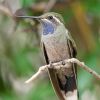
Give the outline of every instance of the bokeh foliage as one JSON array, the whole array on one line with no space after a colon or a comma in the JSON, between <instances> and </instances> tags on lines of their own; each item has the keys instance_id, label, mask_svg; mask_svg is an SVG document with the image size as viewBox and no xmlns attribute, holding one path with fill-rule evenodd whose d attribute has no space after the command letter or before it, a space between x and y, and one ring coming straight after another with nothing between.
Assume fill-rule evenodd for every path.
<instances>
[{"instance_id":1,"label":"bokeh foliage","mask_svg":"<svg viewBox=\"0 0 100 100\"><path fill-rule=\"evenodd\" d=\"M40 36L37 28L39 25L38 23L31 20L17 20L8 14L10 13L5 13L6 9L6 7L11 8L13 13L15 13L15 7L17 11L20 8L24 8L19 12L29 15L39 15L43 13L47 2L49 1L47 0L10 0L2 0L6 2L7 3L2 3L5 8L2 11L0 7L0 100L53 100L57 100L57 98L54 93L53 89L50 83L48 76L46 75L43 76L35 82L30 85L25 85L24 82L27 79L34 73L38 70L38 67L44 64L45 64L42 53L42 51L40 48ZM97 72L100 73L100 13L99 15L100 9L100 1L98 0L56 0L57 2L50 10L50 11L54 11L62 14L65 21L65 25L69 30L77 45L78 54L78 58L82 61L84 61L86 64ZM100 90L100 82L95 79L95 78L85 71L79 68L78 69L78 87L80 96L80 100L99 100L100 96L99 94ZM37 8L33 7L37 6ZM39 2L39 7L38 5Z\"/></svg>"}]
</instances>

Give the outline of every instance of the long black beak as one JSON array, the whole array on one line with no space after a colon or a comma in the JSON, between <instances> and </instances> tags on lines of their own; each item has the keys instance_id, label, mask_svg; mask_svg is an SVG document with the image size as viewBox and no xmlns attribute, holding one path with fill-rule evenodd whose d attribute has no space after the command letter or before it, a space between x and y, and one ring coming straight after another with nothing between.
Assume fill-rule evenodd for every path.
<instances>
[{"instance_id":1,"label":"long black beak","mask_svg":"<svg viewBox=\"0 0 100 100\"><path fill-rule=\"evenodd\" d=\"M27 16L15 15L16 18L27 18L39 20L42 19L40 16Z\"/></svg>"}]
</instances>

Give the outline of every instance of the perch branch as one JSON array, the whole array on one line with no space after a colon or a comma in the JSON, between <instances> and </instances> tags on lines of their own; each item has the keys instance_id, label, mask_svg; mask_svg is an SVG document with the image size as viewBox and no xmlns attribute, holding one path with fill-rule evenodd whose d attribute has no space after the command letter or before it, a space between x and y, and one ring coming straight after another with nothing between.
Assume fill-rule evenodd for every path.
<instances>
[{"instance_id":1,"label":"perch branch","mask_svg":"<svg viewBox=\"0 0 100 100\"><path fill-rule=\"evenodd\" d=\"M78 66L82 68L91 74L97 79L100 80L100 75L96 72L90 68L86 65L85 66L84 62L80 62L79 60L75 58L70 58L72 59L68 59L67 62L76 63L78 65L80 65Z\"/></svg>"},{"instance_id":2,"label":"perch branch","mask_svg":"<svg viewBox=\"0 0 100 100\"><path fill-rule=\"evenodd\" d=\"M38 78L40 76L45 72L46 72L46 70L47 66L44 66L40 67L37 73L36 73L30 78L26 81L25 82L25 83L29 83L34 80Z\"/></svg>"},{"instance_id":3,"label":"perch branch","mask_svg":"<svg viewBox=\"0 0 100 100\"><path fill-rule=\"evenodd\" d=\"M64 67L68 68L68 66L64 66L67 65L69 63L77 63L75 64L80 65L78 66L82 68L91 74L96 78L99 80L100 80L100 75L94 71L86 65L85 66L84 62L80 62L79 60L75 58L71 58L71 59L64 60L65 64L65 65L62 65L62 61L55 63L52 64L54 69L60 69L61 67L65 68ZM41 66L36 74L35 74L24 83L29 83L36 79L45 72L47 72L47 68L50 67L50 63L49 65Z\"/></svg>"}]
</instances>

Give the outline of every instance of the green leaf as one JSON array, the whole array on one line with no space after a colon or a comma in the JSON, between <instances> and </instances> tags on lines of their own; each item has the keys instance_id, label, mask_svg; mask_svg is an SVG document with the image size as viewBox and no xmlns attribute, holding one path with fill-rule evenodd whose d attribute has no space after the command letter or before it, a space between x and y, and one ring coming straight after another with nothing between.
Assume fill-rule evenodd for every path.
<instances>
[{"instance_id":1,"label":"green leaf","mask_svg":"<svg viewBox=\"0 0 100 100\"><path fill-rule=\"evenodd\" d=\"M32 89L29 93L28 98L27 100L55 100L56 97L50 82L45 81L41 81L41 83L38 83L38 85Z\"/></svg>"},{"instance_id":2,"label":"green leaf","mask_svg":"<svg viewBox=\"0 0 100 100\"><path fill-rule=\"evenodd\" d=\"M100 10L100 1L98 0L84 0L83 2L82 0L82 5L83 3L84 7L88 12L93 14L94 15L98 16L99 15L100 17L100 12L99 14Z\"/></svg>"},{"instance_id":3,"label":"green leaf","mask_svg":"<svg viewBox=\"0 0 100 100\"><path fill-rule=\"evenodd\" d=\"M32 50L26 49L28 48L25 49L24 47L24 49L14 54L13 60L15 64L15 69L18 75L25 75L23 76L28 75L26 74L34 71L32 70L36 70L32 67L34 66L32 65L27 57L27 55L29 52L30 50L31 52L32 54L37 53L38 53L38 49L36 48L30 49Z\"/></svg>"},{"instance_id":4,"label":"green leaf","mask_svg":"<svg viewBox=\"0 0 100 100\"><path fill-rule=\"evenodd\" d=\"M27 7L34 3L36 0L20 0L20 3L22 7Z\"/></svg>"}]
</instances>

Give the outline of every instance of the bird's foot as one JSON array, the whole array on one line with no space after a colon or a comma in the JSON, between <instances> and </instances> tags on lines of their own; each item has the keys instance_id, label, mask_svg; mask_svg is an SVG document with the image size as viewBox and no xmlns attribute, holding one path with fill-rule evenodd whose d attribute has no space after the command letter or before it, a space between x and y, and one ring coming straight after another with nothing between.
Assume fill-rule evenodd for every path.
<instances>
[{"instance_id":1,"label":"bird's foot","mask_svg":"<svg viewBox=\"0 0 100 100\"><path fill-rule=\"evenodd\" d=\"M50 68L53 68L53 64L50 60Z\"/></svg>"},{"instance_id":2,"label":"bird's foot","mask_svg":"<svg viewBox=\"0 0 100 100\"><path fill-rule=\"evenodd\" d=\"M63 59L62 61L62 65L65 65L65 61Z\"/></svg>"}]
</instances>

